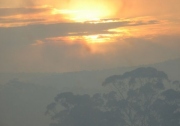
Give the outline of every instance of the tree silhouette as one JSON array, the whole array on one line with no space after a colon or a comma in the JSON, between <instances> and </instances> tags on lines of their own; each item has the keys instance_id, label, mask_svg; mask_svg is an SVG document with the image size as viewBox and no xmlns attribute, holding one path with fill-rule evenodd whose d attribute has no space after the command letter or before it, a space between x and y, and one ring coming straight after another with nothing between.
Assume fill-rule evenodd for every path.
<instances>
[{"instance_id":1,"label":"tree silhouette","mask_svg":"<svg viewBox=\"0 0 180 126\"><path fill-rule=\"evenodd\" d=\"M142 67L129 72L127 72L122 75L116 75L106 78L102 85L108 87L113 87L109 93L103 94L95 94L92 96L86 94L84 95L76 95L71 92L66 92L58 94L55 98L53 103L49 104L47 108L46 114L50 115L53 121L51 124L51 126L108 126L169 126L171 125L176 126L180 126L180 85L179 81L175 81L171 82L168 78L168 76L163 72L150 67L146 68Z\"/></svg>"},{"instance_id":2,"label":"tree silhouette","mask_svg":"<svg viewBox=\"0 0 180 126\"><path fill-rule=\"evenodd\" d=\"M54 103L47 106L47 110L46 113L49 113L55 122L50 125L55 126L79 126L83 125L90 126L96 126L105 125L106 121L105 123L106 120L102 120L105 118L105 114L104 113L101 109L103 104L104 104L104 100L103 100L101 95L100 94L96 94L91 97L88 95L87 94L83 95L76 95L70 92L64 92L66 93L62 93L58 94L55 98L55 102ZM55 111L53 110L57 110L58 106L59 104L60 106L60 111Z\"/></svg>"},{"instance_id":3,"label":"tree silhouette","mask_svg":"<svg viewBox=\"0 0 180 126\"><path fill-rule=\"evenodd\" d=\"M120 114L123 121L124 119L124 125L129 126L158 126L168 124L166 123L162 123L167 121L170 115L171 116L175 119L173 116L177 116L179 113L175 115L173 112L178 110L179 106L179 91L174 90L172 85L178 87L178 82L174 80L173 85L169 80L167 75L163 72L150 67L146 68L141 67L137 69L130 72L125 73L122 75L116 75L109 77L104 81L102 85L105 86L111 86L117 94L116 104L111 104L113 105L109 107L113 107L116 108L116 112L118 111ZM163 112L167 111L169 107L175 108L172 110L168 110L172 112L165 116ZM161 106L165 101L169 103L167 105L162 108ZM158 101L162 104L158 106L156 106L157 102ZM176 124L178 124L179 119L177 117L178 121L176 119ZM162 111L157 111L154 106L160 110ZM167 87L171 87L171 89L167 89ZM169 99L170 101L171 99L171 105L170 103ZM175 123L174 120L173 123Z\"/></svg>"}]
</instances>

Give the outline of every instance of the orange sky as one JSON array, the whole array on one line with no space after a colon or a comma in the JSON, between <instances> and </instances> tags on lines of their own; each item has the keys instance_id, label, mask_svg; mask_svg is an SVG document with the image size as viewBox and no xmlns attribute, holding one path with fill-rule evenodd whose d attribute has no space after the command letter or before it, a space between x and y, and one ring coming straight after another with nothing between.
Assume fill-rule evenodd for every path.
<instances>
[{"instance_id":1,"label":"orange sky","mask_svg":"<svg viewBox=\"0 0 180 126\"><path fill-rule=\"evenodd\" d=\"M0 45L0 60L2 61L0 65L0 72L61 72L83 70L103 69L124 66L131 66L143 64L150 64L180 57L180 52L178 47L180 47L180 17L180 0L138 0L134 1L118 0L54 0L41 0L37 1L29 0L3 0L0 5L0 36L1 40Z\"/></svg>"}]
</instances>

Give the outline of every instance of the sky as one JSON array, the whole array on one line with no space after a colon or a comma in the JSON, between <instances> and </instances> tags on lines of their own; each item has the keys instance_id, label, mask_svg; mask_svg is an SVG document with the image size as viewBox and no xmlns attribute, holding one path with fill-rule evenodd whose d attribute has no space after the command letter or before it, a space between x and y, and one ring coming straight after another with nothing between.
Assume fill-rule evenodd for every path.
<instances>
[{"instance_id":1,"label":"sky","mask_svg":"<svg viewBox=\"0 0 180 126\"><path fill-rule=\"evenodd\" d=\"M180 1L178 0L40 0L36 1L32 0L1 0L0 5L0 72L27 73L38 72L42 73L47 72L53 73L56 72L69 72L87 70L97 70L128 66L132 66L156 63L172 59L180 58L180 7L179 9Z\"/></svg>"}]
</instances>

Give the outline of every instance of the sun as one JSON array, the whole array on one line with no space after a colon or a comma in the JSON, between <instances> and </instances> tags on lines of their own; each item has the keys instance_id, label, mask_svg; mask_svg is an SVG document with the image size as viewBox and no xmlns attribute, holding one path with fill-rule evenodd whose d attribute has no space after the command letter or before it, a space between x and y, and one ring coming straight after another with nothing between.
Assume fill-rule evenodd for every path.
<instances>
[{"instance_id":1,"label":"sun","mask_svg":"<svg viewBox=\"0 0 180 126\"><path fill-rule=\"evenodd\" d=\"M66 19L76 22L80 22L93 21L97 21L101 19L102 17L103 19L102 12L99 10L92 10L94 9L90 10L92 9L87 10L89 9L75 10L62 10L54 9L53 12L55 14L62 14L66 16Z\"/></svg>"},{"instance_id":2,"label":"sun","mask_svg":"<svg viewBox=\"0 0 180 126\"><path fill-rule=\"evenodd\" d=\"M120 1L118 0L70 0L67 6L59 7L53 9L52 14L56 14L62 16L62 17L66 22L66 18L69 24L69 22L88 23L92 23L94 24L118 22L119 21L119 17L116 17L116 12L119 7L121 7L121 0ZM117 32L115 31L107 31L106 33L98 34L94 34L90 33L89 35L87 34L83 34L79 36L78 37L76 33L69 33L69 36L65 37L64 39L69 42L79 41L84 42L90 45L101 44L110 42L115 41L115 40L119 35L120 37L119 33L115 34Z\"/></svg>"},{"instance_id":3,"label":"sun","mask_svg":"<svg viewBox=\"0 0 180 126\"><path fill-rule=\"evenodd\" d=\"M109 6L107 2L103 2L103 5L101 0L101 2L98 2L94 0L80 1L79 3L77 0L75 1L72 0L70 4L67 7L59 9L54 7L53 14L61 14L65 16L67 18L65 19L71 20L77 22L95 21L97 21L101 19L111 18L114 12L114 10L112 6Z\"/></svg>"}]
</instances>

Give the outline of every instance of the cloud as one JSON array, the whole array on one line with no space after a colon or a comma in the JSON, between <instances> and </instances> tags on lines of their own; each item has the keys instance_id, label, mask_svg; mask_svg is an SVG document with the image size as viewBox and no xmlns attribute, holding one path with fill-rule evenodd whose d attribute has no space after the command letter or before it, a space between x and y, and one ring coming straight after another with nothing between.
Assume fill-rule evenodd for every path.
<instances>
[{"instance_id":1,"label":"cloud","mask_svg":"<svg viewBox=\"0 0 180 126\"><path fill-rule=\"evenodd\" d=\"M94 33L98 34L97 33L101 34L110 29L119 28L117 27L135 26L148 25L152 24L156 24L159 22L154 20L152 22L151 20L146 22L142 21L120 21L116 22L100 23L96 24L86 23L66 23L48 24L39 24L26 26L16 27L11 27L5 28L1 27L0 30L1 34L0 35L1 40L4 41L12 41L22 39L22 37L25 39L37 40L46 38L62 36L70 36L69 33L90 33L90 34ZM11 37L10 39L7 35L10 35Z\"/></svg>"},{"instance_id":2,"label":"cloud","mask_svg":"<svg viewBox=\"0 0 180 126\"><path fill-rule=\"evenodd\" d=\"M47 24L39 24L31 25L16 27L7 27L9 28L4 27L0 27L0 39L1 37L0 46L0 59L5 59L2 57L6 57L6 56L3 55L7 53L14 55L14 54L17 50L17 52L21 49L26 48L31 45L34 44L39 44L35 41L40 41L47 42L47 38L65 37L72 36L71 32L72 34L73 32L73 36L92 35L97 34L116 34L113 32L107 30L119 27L134 26L140 26L145 25L152 24L152 22L146 21L135 21L137 22L131 21L118 21L120 22L100 23L96 24L84 23L67 23ZM86 41L76 39L72 44L76 47L82 47L77 49L83 50L88 53L100 52L104 52L104 50L102 49L93 48L93 49L87 45ZM66 40L68 41L63 41L67 43L70 41ZM49 43L52 42L52 43L55 41L49 41ZM79 53L80 56L84 53ZM12 56L7 56L8 59L8 57L14 57ZM62 41L58 41L59 44ZM68 45L68 46L72 47L69 45Z\"/></svg>"},{"instance_id":3,"label":"cloud","mask_svg":"<svg viewBox=\"0 0 180 126\"><path fill-rule=\"evenodd\" d=\"M178 5L180 4L180 1L178 0L170 0L172 1L167 0L161 1L163 0L145 0L147 1L141 0L131 1L123 0L123 4L122 8L120 8L117 14L120 17L125 17L123 18L132 17L149 16L156 16L160 17L164 15L173 15L179 13L180 13L180 9Z\"/></svg>"},{"instance_id":4,"label":"cloud","mask_svg":"<svg viewBox=\"0 0 180 126\"><path fill-rule=\"evenodd\" d=\"M49 14L51 12L52 8L50 7L29 7L15 8L11 8L7 7L9 8L0 8L0 27L10 27L26 25L31 24L43 23L47 22L48 19L47 18L48 15L45 16L44 14Z\"/></svg>"},{"instance_id":5,"label":"cloud","mask_svg":"<svg viewBox=\"0 0 180 126\"><path fill-rule=\"evenodd\" d=\"M62 8L66 8L74 6L77 6L77 4L91 5L94 3L94 6L102 5L104 6L108 6L107 10L108 9L113 10L114 15L112 16L116 17L121 18L126 18L140 16L160 16L170 14L180 13L180 9L179 7L180 1L178 0L163 0L165 1L159 0L145 0L147 1L141 0L132 1L122 0L85 0L87 1L81 0L52 0L40 0L36 1L32 0L4 0L6 1L1 1L1 3L0 7L27 7L38 6L47 5L52 6L52 7L61 9Z\"/></svg>"},{"instance_id":6,"label":"cloud","mask_svg":"<svg viewBox=\"0 0 180 126\"><path fill-rule=\"evenodd\" d=\"M35 14L48 11L51 9L49 8L0 8L0 17L8 16L19 15L31 14Z\"/></svg>"},{"instance_id":7,"label":"cloud","mask_svg":"<svg viewBox=\"0 0 180 126\"><path fill-rule=\"evenodd\" d=\"M0 18L0 19L1 24L5 23L4 24L9 23L13 24L12 23L14 24L19 23L32 22L30 23L34 22L35 23L42 22L45 20L43 19L21 19L7 18L9 19L4 18ZM3 26L3 25L2 24L2 26Z\"/></svg>"}]
</instances>

